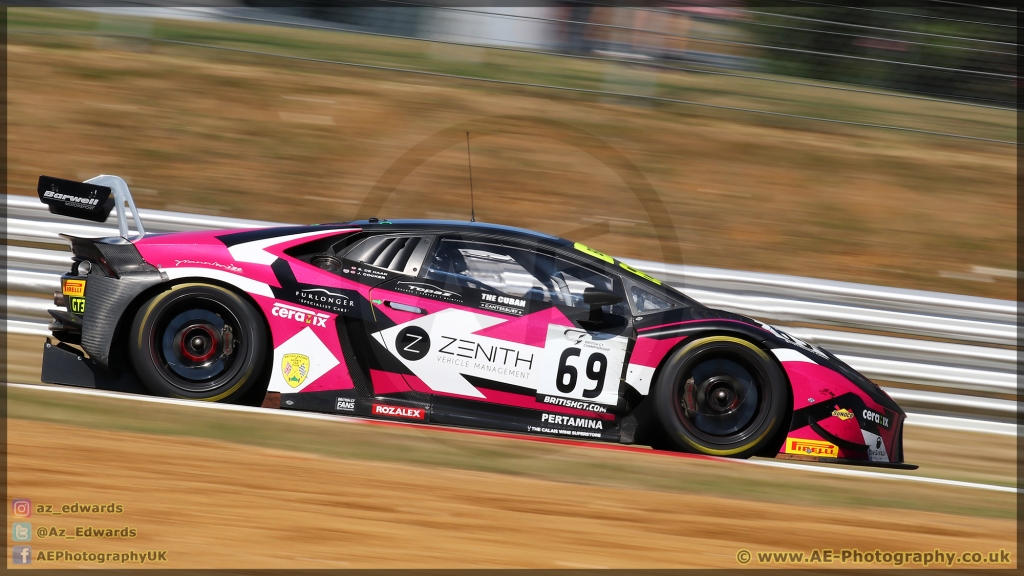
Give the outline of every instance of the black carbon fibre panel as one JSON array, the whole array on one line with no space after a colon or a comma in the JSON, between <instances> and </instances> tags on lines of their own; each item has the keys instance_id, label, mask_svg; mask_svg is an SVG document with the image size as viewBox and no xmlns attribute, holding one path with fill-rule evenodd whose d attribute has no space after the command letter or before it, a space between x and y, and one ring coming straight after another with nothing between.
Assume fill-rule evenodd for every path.
<instances>
[{"instance_id":1,"label":"black carbon fibre panel","mask_svg":"<svg viewBox=\"0 0 1024 576\"><path fill-rule=\"evenodd\" d=\"M166 280L156 270L122 277L118 279L97 275L88 276L85 295L87 303L84 318L81 345L91 358L104 367L110 367L110 352L119 322L134 298L147 289Z\"/></svg>"},{"instance_id":2,"label":"black carbon fibre panel","mask_svg":"<svg viewBox=\"0 0 1024 576\"><path fill-rule=\"evenodd\" d=\"M108 264L119 276L123 276L146 271L154 271L157 269L146 262L133 244L129 243L101 243L97 242L96 246Z\"/></svg>"}]
</instances>

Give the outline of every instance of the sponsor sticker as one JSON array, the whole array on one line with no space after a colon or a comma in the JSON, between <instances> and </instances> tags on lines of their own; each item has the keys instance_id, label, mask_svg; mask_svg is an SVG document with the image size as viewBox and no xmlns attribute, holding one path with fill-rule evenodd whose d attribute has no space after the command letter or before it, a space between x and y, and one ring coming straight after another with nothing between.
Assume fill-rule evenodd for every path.
<instances>
[{"instance_id":1,"label":"sponsor sticker","mask_svg":"<svg viewBox=\"0 0 1024 576\"><path fill-rule=\"evenodd\" d=\"M204 266L218 268L232 272L242 273L243 269L237 266L230 264L225 264L217 262L198 261L186 259L176 259L175 262L176 267L184 265L191 266Z\"/></svg>"},{"instance_id":2,"label":"sponsor sticker","mask_svg":"<svg viewBox=\"0 0 1024 576\"><path fill-rule=\"evenodd\" d=\"M43 193L45 199L59 201L69 204L76 205L82 207L92 207L97 206L99 202L99 198L88 198L66 194L55 191L47 191Z\"/></svg>"},{"instance_id":3,"label":"sponsor sticker","mask_svg":"<svg viewBox=\"0 0 1024 576\"><path fill-rule=\"evenodd\" d=\"M83 315L85 311L85 299L82 297L67 297L67 306L69 311L75 314Z\"/></svg>"},{"instance_id":4,"label":"sponsor sticker","mask_svg":"<svg viewBox=\"0 0 1024 576\"><path fill-rule=\"evenodd\" d=\"M524 313L523 309L486 302L482 302L479 308L504 314L520 316Z\"/></svg>"},{"instance_id":5,"label":"sponsor sticker","mask_svg":"<svg viewBox=\"0 0 1024 576\"><path fill-rule=\"evenodd\" d=\"M505 314L520 316L524 313L527 302L526 300L512 297L483 293L481 297L480 307L489 310Z\"/></svg>"},{"instance_id":6,"label":"sponsor sticker","mask_svg":"<svg viewBox=\"0 0 1024 576\"><path fill-rule=\"evenodd\" d=\"M399 281L396 285L396 290L402 292L421 296L438 298L450 301L462 301L461 295L455 292L442 289L434 285L423 282L419 282Z\"/></svg>"},{"instance_id":7,"label":"sponsor sticker","mask_svg":"<svg viewBox=\"0 0 1024 576\"><path fill-rule=\"evenodd\" d=\"M309 357L305 355L296 353L289 353L283 355L281 366L282 375L287 383L294 389L302 385L309 373L310 363Z\"/></svg>"},{"instance_id":8,"label":"sponsor sticker","mask_svg":"<svg viewBox=\"0 0 1024 576\"><path fill-rule=\"evenodd\" d=\"M601 420L555 414L542 413L541 418L541 422L553 425L580 428L603 430L603 423Z\"/></svg>"},{"instance_id":9,"label":"sponsor sticker","mask_svg":"<svg viewBox=\"0 0 1024 576\"><path fill-rule=\"evenodd\" d=\"M337 398L336 403L336 410L346 412L355 412L355 400L350 398Z\"/></svg>"},{"instance_id":10,"label":"sponsor sticker","mask_svg":"<svg viewBox=\"0 0 1024 576\"><path fill-rule=\"evenodd\" d=\"M303 305L324 310L335 313L346 313L352 310L354 306L354 301L345 294L324 288L310 288L306 289L300 289L295 291L295 296L299 302Z\"/></svg>"},{"instance_id":11,"label":"sponsor sticker","mask_svg":"<svg viewBox=\"0 0 1024 576\"><path fill-rule=\"evenodd\" d=\"M575 249L595 257L608 263L614 263L614 259L610 256L601 252L588 247L581 243L577 242L573 244Z\"/></svg>"},{"instance_id":12,"label":"sponsor sticker","mask_svg":"<svg viewBox=\"0 0 1024 576\"><path fill-rule=\"evenodd\" d=\"M835 410L830 414L836 417L843 421L849 420L853 418L854 416L853 412L845 408L841 408L837 405L834 405Z\"/></svg>"},{"instance_id":13,"label":"sponsor sticker","mask_svg":"<svg viewBox=\"0 0 1024 576\"><path fill-rule=\"evenodd\" d=\"M608 408L599 404L560 397L541 394L536 397L540 402L548 404L599 413L608 413Z\"/></svg>"},{"instance_id":14,"label":"sponsor sticker","mask_svg":"<svg viewBox=\"0 0 1024 576\"><path fill-rule=\"evenodd\" d=\"M405 407L395 406L380 404L372 404L372 415L393 417L417 420L425 420L425 409L421 408Z\"/></svg>"},{"instance_id":15,"label":"sponsor sticker","mask_svg":"<svg viewBox=\"0 0 1024 576\"><path fill-rule=\"evenodd\" d=\"M84 297L84 294L86 282L85 280L67 279L63 281L62 293L66 296Z\"/></svg>"},{"instance_id":16,"label":"sponsor sticker","mask_svg":"<svg viewBox=\"0 0 1024 576\"><path fill-rule=\"evenodd\" d=\"M417 326L409 326L400 331L395 342L396 349L399 355L407 360L416 361L423 359L429 353L431 341L428 334L424 329Z\"/></svg>"},{"instance_id":17,"label":"sponsor sticker","mask_svg":"<svg viewBox=\"0 0 1024 576\"><path fill-rule=\"evenodd\" d=\"M282 303L275 303L270 314L277 317L284 318L318 327L326 327L326 322L331 316L318 312L309 311Z\"/></svg>"},{"instance_id":18,"label":"sponsor sticker","mask_svg":"<svg viewBox=\"0 0 1024 576\"><path fill-rule=\"evenodd\" d=\"M632 267L623 262L619 262L620 267L657 285L661 285L663 283L661 281L649 275L638 269Z\"/></svg>"},{"instance_id":19,"label":"sponsor sticker","mask_svg":"<svg viewBox=\"0 0 1024 576\"><path fill-rule=\"evenodd\" d=\"M875 462L889 462L889 457L883 439L878 435L862 430L863 439L867 449L869 460Z\"/></svg>"},{"instance_id":20,"label":"sponsor sticker","mask_svg":"<svg viewBox=\"0 0 1024 576\"><path fill-rule=\"evenodd\" d=\"M862 418L868 422L873 422L885 429L890 429L890 420L888 416L873 411L865 408L862 413Z\"/></svg>"},{"instance_id":21,"label":"sponsor sticker","mask_svg":"<svg viewBox=\"0 0 1024 576\"><path fill-rule=\"evenodd\" d=\"M794 438L787 438L786 442L785 453L790 454L798 454L810 456L834 458L838 455L838 447L829 442L817 440Z\"/></svg>"}]
</instances>

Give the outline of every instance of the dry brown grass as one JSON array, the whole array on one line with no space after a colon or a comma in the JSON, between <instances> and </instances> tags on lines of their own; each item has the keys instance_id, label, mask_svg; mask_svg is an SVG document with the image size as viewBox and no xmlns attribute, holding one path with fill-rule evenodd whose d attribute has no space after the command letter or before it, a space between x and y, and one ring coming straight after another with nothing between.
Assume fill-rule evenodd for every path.
<instances>
[{"instance_id":1,"label":"dry brown grass","mask_svg":"<svg viewBox=\"0 0 1024 576\"><path fill-rule=\"evenodd\" d=\"M251 56L158 43L128 44L83 37L14 34L8 36L8 190L29 195L39 173L82 179L102 172L126 176L141 206L294 222L336 221L353 218L381 177L403 154L440 132L468 121L480 134L472 143L478 219L564 234L596 222L610 221L610 233L585 241L620 256L811 276L1014 299L1015 282L1004 279L982 282L940 276L940 272L968 273L971 265L1016 268L1016 150L1010 146L770 118L667 104L653 104ZM465 52L413 42L345 34L219 24L155 23L150 33L203 41L219 34L222 43L269 51L532 80L600 87L609 78L625 86L653 79L660 94L707 102L913 126L926 129L1013 138L1014 113L766 84L708 76L610 68L607 64L479 51L467 62ZM399 183L377 217L465 218L469 215L465 147L452 140ZM610 151L558 127L559 122L596 136L635 165L663 203L665 213L646 211L608 161ZM12 27L24 20L96 29L92 14L15 11ZM508 133L494 117L509 115L532 118ZM679 239L669 250L658 240L671 230Z\"/></svg>"}]
</instances>

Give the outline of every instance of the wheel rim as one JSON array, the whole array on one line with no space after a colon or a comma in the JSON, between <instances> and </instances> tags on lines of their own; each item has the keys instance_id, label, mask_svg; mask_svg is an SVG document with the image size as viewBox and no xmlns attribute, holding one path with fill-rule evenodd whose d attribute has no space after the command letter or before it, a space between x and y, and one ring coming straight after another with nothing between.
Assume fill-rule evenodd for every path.
<instances>
[{"instance_id":1,"label":"wheel rim","mask_svg":"<svg viewBox=\"0 0 1024 576\"><path fill-rule=\"evenodd\" d=\"M765 417L770 399L767 384L767 377L757 365L737 355L717 355L712 353L696 358L690 369L684 370L676 387L675 401L676 411L682 423L694 436L712 443L725 443L741 440L757 427Z\"/></svg>"},{"instance_id":2,"label":"wheel rim","mask_svg":"<svg viewBox=\"0 0 1024 576\"><path fill-rule=\"evenodd\" d=\"M168 381L176 387L189 392L205 392L218 388L238 366L236 360L241 342L240 322L230 310L215 301L203 299L190 299L168 310L163 316L168 320L154 324L154 344L158 365Z\"/></svg>"}]
</instances>

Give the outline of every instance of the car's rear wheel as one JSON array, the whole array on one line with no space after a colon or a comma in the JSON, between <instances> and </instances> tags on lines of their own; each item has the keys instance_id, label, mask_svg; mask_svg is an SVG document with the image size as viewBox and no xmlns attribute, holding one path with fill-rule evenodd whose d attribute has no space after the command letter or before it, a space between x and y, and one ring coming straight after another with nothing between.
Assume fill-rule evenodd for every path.
<instances>
[{"instance_id":1,"label":"car's rear wheel","mask_svg":"<svg viewBox=\"0 0 1024 576\"><path fill-rule=\"evenodd\" d=\"M232 291L216 285L190 283L177 285L154 296L139 309L134 318L130 338L130 354L134 369L147 388L156 395L211 401L234 401L243 396L261 376L266 340L265 328L261 317L251 304Z\"/></svg>"},{"instance_id":2,"label":"car's rear wheel","mask_svg":"<svg viewBox=\"0 0 1024 576\"><path fill-rule=\"evenodd\" d=\"M746 458L755 454L773 440L782 425L788 399L788 386L780 368L764 351L751 342L731 336L710 336L697 339L673 354L665 364L655 385L654 396L657 419L664 434L660 445L679 450L718 456Z\"/></svg>"}]
</instances>

